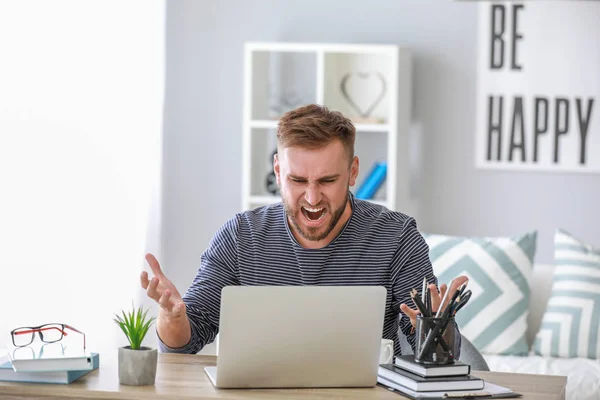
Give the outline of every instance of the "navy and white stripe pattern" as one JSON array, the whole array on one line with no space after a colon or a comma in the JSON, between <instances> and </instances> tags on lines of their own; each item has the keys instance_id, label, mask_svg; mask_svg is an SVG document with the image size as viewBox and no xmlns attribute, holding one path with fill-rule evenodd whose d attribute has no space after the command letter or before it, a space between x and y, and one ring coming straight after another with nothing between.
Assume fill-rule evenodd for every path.
<instances>
[{"instance_id":1,"label":"navy and white stripe pattern","mask_svg":"<svg viewBox=\"0 0 600 400\"><path fill-rule=\"evenodd\" d=\"M413 288L421 290L423 277L427 277L429 282L437 284L429 257L427 244L417 229L415 220L408 216L369 202L356 199L350 195L353 212L342 232L326 247L319 249L307 249L300 246L291 233L282 202L237 214L220 228L201 257L201 265L193 282L183 297L192 328L192 339L186 346L175 349L160 343L161 351L169 352L196 353L216 338L219 326L220 294L223 287L230 285L329 285L333 286L366 285L381 285L387 288L386 310L382 337L394 340L396 356L401 353L398 337L398 327L403 332L414 350L415 337L411 332L410 320L400 312L399 306L403 302L412 307L409 291Z\"/></svg>"}]
</instances>

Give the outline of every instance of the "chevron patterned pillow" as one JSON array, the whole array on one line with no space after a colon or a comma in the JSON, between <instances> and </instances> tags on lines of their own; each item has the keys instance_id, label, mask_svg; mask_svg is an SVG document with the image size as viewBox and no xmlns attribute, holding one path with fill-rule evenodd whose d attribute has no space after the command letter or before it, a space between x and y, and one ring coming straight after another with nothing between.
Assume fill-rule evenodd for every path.
<instances>
[{"instance_id":1,"label":"chevron patterned pillow","mask_svg":"<svg viewBox=\"0 0 600 400\"><path fill-rule=\"evenodd\" d=\"M584 243L564 230L558 229L555 234L555 269L552 288L546 311L543 317L541 326L534 342L534 350L537 355L560 357L581 357L595 359L600 359L600 249L594 249L591 245Z\"/></svg>"},{"instance_id":2,"label":"chevron patterned pillow","mask_svg":"<svg viewBox=\"0 0 600 400\"><path fill-rule=\"evenodd\" d=\"M526 338L527 321L530 292L529 284L531 277L536 247L537 232L533 231L517 237L482 238L472 237L457 237L433 234L422 234L430 248L430 256L439 284L448 283L461 274L469 277L468 289L472 291L471 300L455 315L462 334L482 353L509 355L528 355L529 349Z\"/></svg>"}]
</instances>

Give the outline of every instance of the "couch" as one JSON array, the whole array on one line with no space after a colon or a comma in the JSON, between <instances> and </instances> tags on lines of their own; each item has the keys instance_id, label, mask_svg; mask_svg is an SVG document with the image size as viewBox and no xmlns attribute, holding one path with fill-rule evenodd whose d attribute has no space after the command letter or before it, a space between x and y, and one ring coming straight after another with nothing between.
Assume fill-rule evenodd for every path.
<instances>
[{"instance_id":1,"label":"couch","mask_svg":"<svg viewBox=\"0 0 600 400\"><path fill-rule=\"evenodd\" d=\"M586 358L569 358L541 357L530 351L529 356L510 356L482 354L488 365L490 370L495 371L558 375L567 376L567 399L578 400L600 400L600 360L594 360ZM552 280L555 266L544 264L536 264L533 269L531 285L531 295L529 308L527 338L530 349L539 329L552 287Z\"/></svg>"}]
</instances>

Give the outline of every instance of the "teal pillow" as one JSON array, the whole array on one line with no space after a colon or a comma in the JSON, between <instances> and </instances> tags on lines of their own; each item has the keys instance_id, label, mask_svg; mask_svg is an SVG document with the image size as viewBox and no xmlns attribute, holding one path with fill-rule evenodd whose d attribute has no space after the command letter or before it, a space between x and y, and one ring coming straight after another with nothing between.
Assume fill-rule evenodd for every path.
<instances>
[{"instance_id":1,"label":"teal pillow","mask_svg":"<svg viewBox=\"0 0 600 400\"><path fill-rule=\"evenodd\" d=\"M530 285L536 248L537 231L533 231L516 237L460 237L432 234L422 234L429 245L430 258L439 283L449 284L452 279L461 275L469 276L468 288L472 291L471 300L455 315L462 334L482 353L506 355L528 355L529 349L526 338L527 318L529 311Z\"/></svg>"},{"instance_id":2,"label":"teal pillow","mask_svg":"<svg viewBox=\"0 0 600 400\"><path fill-rule=\"evenodd\" d=\"M555 234L555 270L551 292L547 307L534 343L534 350L536 354L544 356L563 357L582 357L600 360L600 249L596 249L573 236L565 230L558 229Z\"/></svg>"}]
</instances>

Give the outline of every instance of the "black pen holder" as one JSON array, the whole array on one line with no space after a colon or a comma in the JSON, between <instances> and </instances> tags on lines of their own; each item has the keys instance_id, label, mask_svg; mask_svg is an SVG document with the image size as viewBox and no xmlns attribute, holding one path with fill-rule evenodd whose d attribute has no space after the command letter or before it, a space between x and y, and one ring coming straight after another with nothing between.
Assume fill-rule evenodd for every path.
<instances>
[{"instance_id":1,"label":"black pen holder","mask_svg":"<svg viewBox=\"0 0 600 400\"><path fill-rule=\"evenodd\" d=\"M423 317L419 315L416 321L416 344L415 361L422 364L439 365L450 364L454 363L455 357L459 357L460 351L460 339L457 340L458 331L454 317L447 318Z\"/></svg>"}]
</instances>

